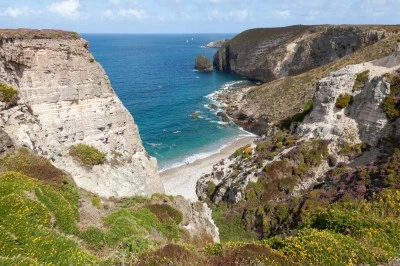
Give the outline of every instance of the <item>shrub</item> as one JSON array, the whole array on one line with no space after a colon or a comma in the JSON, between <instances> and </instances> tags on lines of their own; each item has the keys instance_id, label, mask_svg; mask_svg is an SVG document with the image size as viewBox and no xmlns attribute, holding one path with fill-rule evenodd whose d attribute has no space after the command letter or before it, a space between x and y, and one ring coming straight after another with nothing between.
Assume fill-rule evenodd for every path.
<instances>
[{"instance_id":1,"label":"shrub","mask_svg":"<svg viewBox=\"0 0 400 266\"><path fill-rule=\"evenodd\" d=\"M369 70L368 70L361 72L356 75L355 84L354 82L353 89L354 91L363 89L363 88L368 81L369 77Z\"/></svg>"},{"instance_id":2,"label":"shrub","mask_svg":"<svg viewBox=\"0 0 400 266\"><path fill-rule=\"evenodd\" d=\"M180 224L183 220L183 216L182 212L174 208L167 204L150 204L152 205L147 205L146 208L150 210L152 213L156 215L158 219L162 222L170 223L172 222L176 224Z\"/></svg>"},{"instance_id":3,"label":"shrub","mask_svg":"<svg viewBox=\"0 0 400 266\"><path fill-rule=\"evenodd\" d=\"M346 108L351 101L352 100L352 96L346 93L344 94L340 94L336 100L335 106L340 109Z\"/></svg>"},{"instance_id":4,"label":"shrub","mask_svg":"<svg viewBox=\"0 0 400 266\"><path fill-rule=\"evenodd\" d=\"M352 157L356 157L360 156L363 152L364 151L368 148L368 144L364 143L359 143L352 145L348 144L350 143L345 142L342 148L339 152L340 156L341 155Z\"/></svg>"},{"instance_id":5,"label":"shrub","mask_svg":"<svg viewBox=\"0 0 400 266\"><path fill-rule=\"evenodd\" d=\"M301 123L308 114L312 111L313 107L313 101L310 99L311 100L307 100L304 105L303 111L289 118L285 119L280 122L280 128L283 129L289 129L292 123L294 124Z\"/></svg>"},{"instance_id":6,"label":"shrub","mask_svg":"<svg viewBox=\"0 0 400 266\"><path fill-rule=\"evenodd\" d=\"M398 75L392 76L390 78L390 93L384 100L381 105L387 116L389 120L390 119L397 119L400 115L400 100L398 96L398 95L400 91L400 74L396 74Z\"/></svg>"},{"instance_id":7,"label":"shrub","mask_svg":"<svg viewBox=\"0 0 400 266\"><path fill-rule=\"evenodd\" d=\"M13 153L7 154L4 158L0 159L0 166L4 168L7 171L14 171L22 173L34 178L47 182L55 186L62 186L66 180L65 179L65 175L62 171L51 164L49 160L43 157L34 154L25 148L21 148Z\"/></svg>"},{"instance_id":8,"label":"shrub","mask_svg":"<svg viewBox=\"0 0 400 266\"><path fill-rule=\"evenodd\" d=\"M14 88L7 85L3 84L0 83L0 100L4 102L10 102L14 99L15 99L18 94L18 91Z\"/></svg>"},{"instance_id":9,"label":"shrub","mask_svg":"<svg viewBox=\"0 0 400 266\"><path fill-rule=\"evenodd\" d=\"M70 155L74 157L79 160L79 161L85 165L96 165L103 164L105 161L105 153L104 153L100 151L96 148L92 146L84 144L79 144L70 148Z\"/></svg>"},{"instance_id":10,"label":"shrub","mask_svg":"<svg viewBox=\"0 0 400 266\"><path fill-rule=\"evenodd\" d=\"M250 157L253 151L254 150L250 147L248 147L244 149L243 153L243 157L246 158Z\"/></svg>"}]
</instances>

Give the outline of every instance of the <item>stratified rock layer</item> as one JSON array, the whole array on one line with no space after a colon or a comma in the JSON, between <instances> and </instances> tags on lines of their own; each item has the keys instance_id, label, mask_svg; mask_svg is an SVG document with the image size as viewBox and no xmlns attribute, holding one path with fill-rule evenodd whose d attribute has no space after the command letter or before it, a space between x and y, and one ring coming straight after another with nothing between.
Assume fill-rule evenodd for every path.
<instances>
[{"instance_id":1,"label":"stratified rock layer","mask_svg":"<svg viewBox=\"0 0 400 266\"><path fill-rule=\"evenodd\" d=\"M221 47L215 55L214 60L214 64L220 71L229 71L244 76L248 78L266 82L290 75L296 75L325 64L332 62L349 54L359 49L372 44L383 38L388 34L385 29L385 25L381 27L369 26L335 25L327 26L294 26L279 28L263 28L247 30L238 35Z\"/></svg>"},{"instance_id":2,"label":"stratified rock layer","mask_svg":"<svg viewBox=\"0 0 400 266\"><path fill-rule=\"evenodd\" d=\"M163 187L157 171L157 162L147 154L142 145L137 126L132 117L115 94L104 71L87 50L88 44L84 39L47 39L42 37L38 39L22 39L6 38L0 39L0 81L17 89L19 93L18 105L10 107L0 103L0 127L12 140L14 146L24 146L49 159L58 167L70 173L79 187L106 197L114 196L118 197L157 192L163 192ZM94 166L84 166L69 155L70 146L80 143L92 145L106 154L106 163Z\"/></svg>"}]
</instances>

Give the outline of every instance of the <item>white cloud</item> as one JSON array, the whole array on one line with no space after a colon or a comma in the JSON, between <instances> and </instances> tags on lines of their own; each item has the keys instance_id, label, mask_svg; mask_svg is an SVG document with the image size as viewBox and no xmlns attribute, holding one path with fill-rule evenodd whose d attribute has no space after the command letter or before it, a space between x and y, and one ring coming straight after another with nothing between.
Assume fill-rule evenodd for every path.
<instances>
[{"instance_id":1,"label":"white cloud","mask_svg":"<svg viewBox=\"0 0 400 266\"><path fill-rule=\"evenodd\" d=\"M223 0L209 0L210 3L217 4L221 3Z\"/></svg>"},{"instance_id":2,"label":"white cloud","mask_svg":"<svg viewBox=\"0 0 400 266\"><path fill-rule=\"evenodd\" d=\"M8 16L14 18L15 18L26 15L37 15L42 13L39 11L34 10L27 7L18 7L12 8L14 7L7 7L4 12L0 13L0 15L4 16Z\"/></svg>"},{"instance_id":3,"label":"white cloud","mask_svg":"<svg viewBox=\"0 0 400 266\"><path fill-rule=\"evenodd\" d=\"M291 11L287 10L279 10L281 11L276 11L275 15L276 13L276 17L277 16L284 19L289 18L291 15Z\"/></svg>"},{"instance_id":4,"label":"white cloud","mask_svg":"<svg viewBox=\"0 0 400 266\"><path fill-rule=\"evenodd\" d=\"M222 12L217 9L213 9L208 15L208 19L212 21L212 20L223 21L228 21L232 20L237 21L242 21L246 20L249 16L250 15L248 11L246 9L242 10L232 10L228 12Z\"/></svg>"},{"instance_id":5,"label":"white cloud","mask_svg":"<svg viewBox=\"0 0 400 266\"><path fill-rule=\"evenodd\" d=\"M22 8L14 8L8 7L3 14L15 18L24 14L25 12L26 11Z\"/></svg>"},{"instance_id":6,"label":"white cloud","mask_svg":"<svg viewBox=\"0 0 400 266\"><path fill-rule=\"evenodd\" d=\"M140 8L134 9L135 8L131 8L129 9L121 9L118 13L118 15L123 16L128 16L135 17L137 19L141 19L146 18L147 14L146 11Z\"/></svg>"},{"instance_id":7,"label":"white cloud","mask_svg":"<svg viewBox=\"0 0 400 266\"><path fill-rule=\"evenodd\" d=\"M55 13L70 19L74 19L79 18L80 14L78 10L80 4L79 0L65 0L67 1L55 2L53 3L48 6L48 10L51 12Z\"/></svg>"},{"instance_id":8,"label":"white cloud","mask_svg":"<svg viewBox=\"0 0 400 266\"><path fill-rule=\"evenodd\" d=\"M249 12L246 10L233 10L229 12L229 16L234 19L239 21L243 21L244 20L249 16Z\"/></svg>"},{"instance_id":9,"label":"white cloud","mask_svg":"<svg viewBox=\"0 0 400 266\"><path fill-rule=\"evenodd\" d=\"M120 0L109 0L110 3L114 5L119 5L120 4Z\"/></svg>"},{"instance_id":10,"label":"white cloud","mask_svg":"<svg viewBox=\"0 0 400 266\"><path fill-rule=\"evenodd\" d=\"M107 11L103 12L103 17L108 18L113 18L114 16L114 14L112 10L105 10Z\"/></svg>"}]
</instances>

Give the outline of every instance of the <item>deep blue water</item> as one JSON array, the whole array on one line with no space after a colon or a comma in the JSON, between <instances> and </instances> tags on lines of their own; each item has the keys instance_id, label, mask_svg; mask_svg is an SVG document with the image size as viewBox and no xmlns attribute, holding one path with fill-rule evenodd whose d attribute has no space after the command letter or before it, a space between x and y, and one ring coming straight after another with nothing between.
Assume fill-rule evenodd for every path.
<instances>
[{"instance_id":1,"label":"deep blue water","mask_svg":"<svg viewBox=\"0 0 400 266\"><path fill-rule=\"evenodd\" d=\"M87 34L81 34L90 44L89 49L104 68L111 82L112 86L123 103L131 113L138 125L143 144L150 155L158 159L159 168L163 169L187 162L214 152L237 137L244 132L232 124L222 125L215 112L206 107L211 101L207 95L223 87L227 82L241 80L241 78L230 74L216 72L210 73L202 73L194 71L194 59L199 54L204 54L211 58L217 49L200 48L211 41L232 37L232 34L148 35ZM190 114L196 111L201 111L200 118L194 120Z\"/></svg>"}]
</instances>

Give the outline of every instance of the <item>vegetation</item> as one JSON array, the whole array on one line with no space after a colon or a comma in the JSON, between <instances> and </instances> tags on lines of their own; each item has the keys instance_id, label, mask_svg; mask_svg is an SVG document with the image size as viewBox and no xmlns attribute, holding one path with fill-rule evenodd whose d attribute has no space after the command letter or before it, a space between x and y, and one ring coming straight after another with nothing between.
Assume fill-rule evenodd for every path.
<instances>
[{"instance_id":1,"label":"vegetation","mask_svg":"<svg viewBox=\"0 0 400 266\"><path fill-rule=\"evenodd\" d=\"M340 94L336 100L335 106L340 109L346 108L351 101L352 100L352 96L346 93L342 94Z\"/></svg>"},{"instance_id":2,"label":"vegetation","mask_svg":"<svg viewBox=\"0 0 400 266\"><path fill-rule=\"evenodd\" d=\"M12 101L17 97L18 93L18 91L14 88L10 86L0 83L0 100L4 102L8 103Z\"/></svg>"},{"instance_id":3,"label":"vegetation","mask_svg":"<svg viewBox=\"0 0 400 266\"><path fill-rule=\"evenodd\" d=\"M356 75L355 83L354 83L353 87L353 91L355 91L363 89L367 82L368 82L369 78L369 70L367 70L362 72L361 72Z\"/></svg>"},{"instance_id":4,"label":"vegetation","mask_svg":"<svg viewBox=\"0 0 400 266\"><path fill-rule=\"evenodd\" d=\"M386 97L382 103L382 107L385 112L387 117L390 119L394 120L400 117L400 100L399 96L400 90L400 74L394 75L389 75L391 74L387 75L386 76L386 77L390 84L390 94Z\"/></svg>"},{"instance_id":5,"label":"vegetation","mask_svg":"<svg viewBox=\"0 0 400 266\"><path fill-rule=\"evenodd\" d=\"M281 129L289 129L292 124L297 125L295 124L301 123L308 114L311 113L311 112L313 108L313 101L311 100L307 100L304 105L303 111L299 113L298 113L291 117L283 120L281 121L280 126Z\"/></svg>"},{"instance_id":6,"label":"vegetation","mask_svg":"<svg viewBox=\"0 0 400 266\"><path fill-rule=\"evenodd\" d=\"M0 32L0 37L4 38L5 39L9 38L18 39L78 39L81 37L76 32L72 32L59 30L43 29L44 30L26 29L1 29Z\"/></svg>"},{"instance_id":7,"label":"vegetation","mask_svg":"<svg viewBox=\"0 0 400 266\"><path fill-rule=\"evenodd\" d=\"M348 156L352 158L354 158L360 156L363 152L365 150L369 147L368 146L366 143L359 143L352 145L348 144L350 143L345 142L343 145L343 146L339 152L340 155Z\"/></svg>"},{"instance_id":8,"label":"vegetation","mask_svg":"<svg viewBox=\"0 0 400 266\"><path fill-rule=\"evenodd\" d=\"M79 144L70 148L70 155L74 157L78 160L83 164L86 165L96 165L103 164L105 161L105 153L104 153L100 151L96 148L92 146L84 144Z\"/></svg>"}]
</instances>

